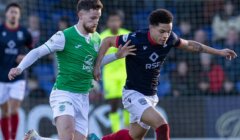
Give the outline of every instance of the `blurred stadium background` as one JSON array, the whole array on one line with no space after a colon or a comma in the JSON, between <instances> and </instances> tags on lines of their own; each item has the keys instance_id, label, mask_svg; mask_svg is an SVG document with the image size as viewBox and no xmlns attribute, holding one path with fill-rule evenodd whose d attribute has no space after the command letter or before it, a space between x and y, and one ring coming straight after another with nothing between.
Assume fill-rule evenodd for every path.
<instances>
[{"instance_id":1,"label":"blurred stadium background","mask_svg":"<svg viewBox=\"0 0 240 140\"><path fill-rule=\"evenodd\" d=\"M170 54L161 72L159 90L158 94L160 101L157 108L164 114L170 124L171 130L171 136L173 140L180 140L229 139L240 139L240 64L239 58L233 61L227 61L222 58L204 54L191 54L174 49ZM138 29L147 27L147 16L153 10L159 8L165 8L171 11L175 17L173 30L181 37L187 39L192 39L209 45L215 48L223 48L227 47L235 50L240 56L240 42L239 38L240 26L240 0L102 0L104 7L98 30L100 33L106 28L106 19L110 11L114 9L121 10L124 18L124 23L123 27L131 31ZM30 129L36 129L43 136L47 137L52 136L56 136L56 129L51 123L52 116L48 101L49 94L53 85L56 73L56 65L54 55L50 55L40 60L32 67L28 71L28 85L27 96L20 111L20 125L18 133L18 139L21 139L25 132ZM77 22L77 17L75 12L77 0L0 0L0 21L3 21L5 5L11 2L19 2L23 8L21 23L26 26L31 33L34 39L34 46L36 47L44 42L57 31L72 25ZM102 97L104 94L100 84L93 90L94 94L91 94L91 106L89 120L90 132L94 132L99 136L110 133L111 132L110 125L107 115L110 108L104 101ZM147 136L148 140L155 137L152 129Z\"/></svg>"}]
</instances>

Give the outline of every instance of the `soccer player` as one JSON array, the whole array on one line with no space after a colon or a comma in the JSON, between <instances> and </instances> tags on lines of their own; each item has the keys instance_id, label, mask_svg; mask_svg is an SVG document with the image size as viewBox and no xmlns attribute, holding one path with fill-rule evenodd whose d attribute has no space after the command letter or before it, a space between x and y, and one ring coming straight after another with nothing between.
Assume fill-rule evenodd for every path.
<instances>
[{"instance_id":1,"label":"soccer player","mask_svg":"<svg viewBox=\"0 0 240 140\"><path fill-rule=\"evenodd\" d=\"M120 130L121 126L120 125L121 119L118 110L119 109L121 104L122 90L125 83L126 77L126 72L125 59L121 59L111 63L105 66L103 70L103 76L104 96L106 100L107 100L111 107L111 109L108 116L111 123L111 126L112 132L116 132L116 131ZM107 37L126 34L130 33L129 31L121 27L123 23L124 14L120 12L122 11L113 11L108 15L107 24L107 29L103 31L100 35L101 39L103 39ZM125 127L129 125L129 113L125 110L123 110L124 125ZM118 49L116 47L110 47L107 53L108 54L116 53Z\"/></svg>"},{"instance_id":2,"label":"soccer player","mask_svg":"<svg viewBox=\"0 0 240 140\"><path fill-rule=\"evenodd\" d=\"M230 60L238 56L233 50L227 49L218 50L194 41L180 38L172 31L173 16L170 12L164 9L157 9L150 14L149 19L149 29L141 30L125 35L105 38L102 43L94 70L94 78L99 81L100 75L100 64L105 53L110 46L117 46L131 40L131 44L136 46L136 56L127 56L126 60L127 78L122 98L124 107L130 112L130 130L121 130L115 133L103 137L102 140L142 140L151 126L154 129L156 133L157 140L170 140L170 132L169 125L160 113L155 108L158 102L157 89L160 73L160 68L171 48L177 48L192 52L203 53L207 53L225 57Z\"/></svg>"},{"instance_id":3,"label":"soccer player","mask_svg":"<svg viewBox=\"0 0 240 140\"><path fill-rule=\"evenodd\" d=\"M25 91L26 81L23 74L22 74L11 82L8 78L8 73L11 68L17 66L20 62L28 49L32 47L32 39L30 34L27 29L21 26L19 22L21 14L21 8L19 4L15 3L10 3L5 10L5 19L4 23L0 27L0 84L0 102L2 115L1 116L1 127L3 136L5 140L12 140L16 139L17 130L19 121L18 110L25 95Z\"/></svg>"},{"instance_id":4,"label":"soccer player","mask_svg":"<svg viewBox=\"0 0 240 140\"><path fill-rule=\"evenodd\" d=\"M63 31L59 31L52 36L48 41L39 47L30 51L16 68L12 68L9 73L9 79L12 80L23 71L43 56L51 53L56 52L58 64L58 73L55 84L50 96L50 105L53 112L54 122L57 128L59 139L64 140L85 140L88 133L88 122L89 100L88 92L92 86L93 74L93 70L95 59L98 55L98 51L101 41L100 37L96 30L101 13L101 10L103 6L100 0L79 0L77 7L77 12L79 20L77 24ZM103 64L106 64L110 62L126 55L134 55L134 46L128 47L129 41L115 54L105 56L105 60ZM29 131L24 139L28 140L35 139L39 140L48 139L40 137L35 131Z\"/></svg>"}]
</instances>

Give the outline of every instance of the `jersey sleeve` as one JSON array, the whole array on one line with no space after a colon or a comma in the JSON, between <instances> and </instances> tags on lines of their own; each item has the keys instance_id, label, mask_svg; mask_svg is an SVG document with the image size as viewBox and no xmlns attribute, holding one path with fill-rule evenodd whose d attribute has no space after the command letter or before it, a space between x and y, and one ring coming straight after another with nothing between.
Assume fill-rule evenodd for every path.
<instances>
[{"instance_id":1,"label":"jersey sleeve","mask_svg":"<svg viewBox=\"0 0 240 140\"><path fill-rule=\"evenodd\" d=\"M123 35L117 36L116 41L116 45L114 45L118 48L121 44L123 46L127 41L131 40L130 46L132 43L133 45L136 39L136 33L134 32L132 33L131 33Z\"/></svg>"},{"instance_id":2,"label":"jersey sleeve","mask_svg":"<svg viewBox=\"0 0 240 140\"><path fill-rule=\"evenodd\" d=\"M33 40L31 35L27 30L25 34L26 37L25 44L27 47L27 48L32 49L33 47Z\"/></svg>"},{"instance_id":3,"label":"jersey sleeve","mask_svg":"<svg viewBox=\"0 0 240 140\"><path fill-rule=\"evenodd\" d=\"M170 37L171 39L172 44L174 47L178 47L181 43L181 40L176 33L172 32Z\"/></svg>"},{"instance_id":4,"label":"jersey sleeve","mask_svg":"<svg viewBox=\"0 0 240 140\"><path fill-rule=\"evenodd\" d=\"M62 31L59 31L56 33L46 42L43 44L46 46L50 52L50 53L58 51L62 51L64 49L65 43L65 37Z\"/></svg>"}]
</instances>

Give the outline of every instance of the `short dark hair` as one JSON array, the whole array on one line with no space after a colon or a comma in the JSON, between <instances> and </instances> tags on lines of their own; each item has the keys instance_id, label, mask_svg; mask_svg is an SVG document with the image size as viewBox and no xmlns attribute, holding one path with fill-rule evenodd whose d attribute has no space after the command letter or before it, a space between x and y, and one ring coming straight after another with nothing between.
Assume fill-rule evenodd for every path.
<instances>
[{"instance_id":1,"label":"short dark hair","mask_svg":"<svg viewBox=\"0 0 240 140\"><path fill-rule=\"evenodd\" d=\"M12 7L16 7L20 9L21 11L21 6L17 3L11 3L7 5L5 9L5 13L6 12Z\"/></svg>"},{"instance_id":2,"label":"short dark hair","mask_svg":"<svg viewBox=\"0 0 240 140\"><path fill-rule=\"evenodd\" d=\"M171 12L165 9L159 9L155 10L151 13L149 17L149 21L150 25L158 25L160 23L168 24L172 22L173 20L173 16Z\"/></svg>"},{"instance_id":3,"label":"short dark hair","mask_svg":"<svg viewBox=\"0 0 240 140\"><path fill-rule=\"evenodd\" d=\"M98 10L103 8L103 5L100 0L79 0L77 6L77 12L79 12L81 10L90 10L91 9Z\"/></svg>"},{"instance_id":4,"label":"short dark hair","mask_svg":"<svg viewBox=\"0 0 240 140\"><path fill-rule=\"evenodd\" d=\"M124 15L123 11L119 10L113 10L108 14L108 18L114 16L116 16L120 17L121 21L122 20L124 19Z\"/></svg>"}]
</instances>

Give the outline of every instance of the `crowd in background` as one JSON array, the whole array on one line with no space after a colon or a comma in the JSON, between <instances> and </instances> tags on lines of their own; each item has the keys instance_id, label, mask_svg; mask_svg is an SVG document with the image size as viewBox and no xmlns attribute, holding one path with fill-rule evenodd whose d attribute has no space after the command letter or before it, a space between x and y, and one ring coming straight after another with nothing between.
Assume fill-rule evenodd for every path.
<instances>
[{"instance_id":1,"label":"crowd in background","mask_svg":"<svg viewBox=\"0 0 240 140\"><path fill-rule=\"evenodd\" d=\"M218 0L214 1L210 0L199 0L197 1L187 0L116 0L112 1L106 0L102 0L104 7L103 14L99 25L98 32L102 32L105 28L105 20L112 9L119 9L123 11L124 23L124 28L128 29L132 31L143 28L147 28L148 23L147 20L148 14L153 10L159 8L165 8L171 11L175 16L173 31L182 38L186 39L195 40L218 49L229 48L235 50L238 55L240 55L240 43L239 39L240 25L240 0ZM217 57L206 54L194 54L177 49L173 49L169 55L165 63L161 69L160 83L158 88L159 90L158 94L160 97L167 96L175 96L175 97L187 95L235 95L240 94L240 71L239 58L232 61L228 61L224 58ZM73 24L76 20L75 6L74 2L70 3L69 0L47 0L35 1L27 0L23 2L24 13L23 14L22 23L27 25L29 31L33 38L35 48L43 43L53 34L59 30L63 30ZM45 97L49 96L50 92L55 80L56 73L56 61L53 53L37 62L28 72L28 85L30 96ZM0 8L4 6L4 3L1 3Z\"/></svg>"}]
</instances>

